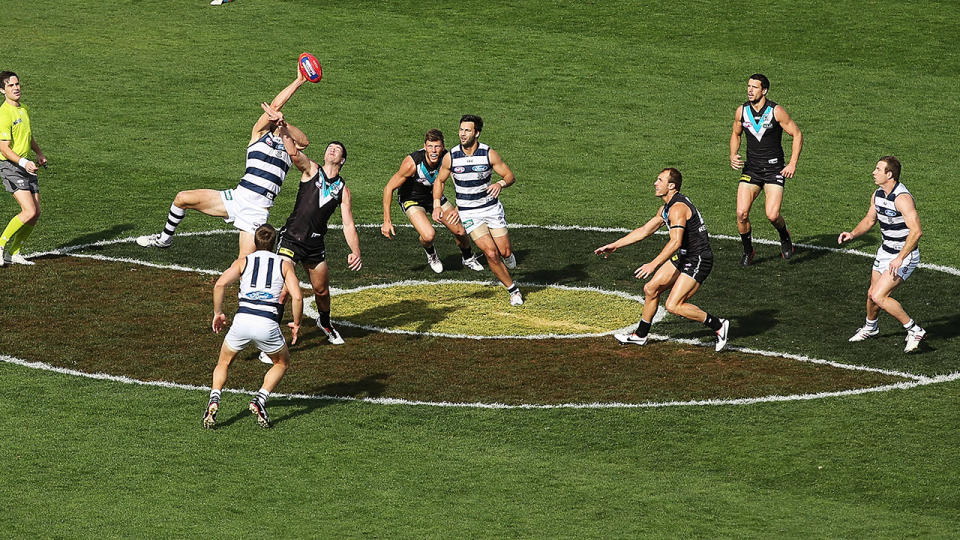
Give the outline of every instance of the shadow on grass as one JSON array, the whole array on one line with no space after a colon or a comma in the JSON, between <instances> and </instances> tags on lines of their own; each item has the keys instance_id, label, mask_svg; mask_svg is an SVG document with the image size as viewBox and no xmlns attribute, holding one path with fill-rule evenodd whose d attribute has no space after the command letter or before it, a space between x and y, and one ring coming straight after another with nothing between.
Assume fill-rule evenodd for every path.
<instances>
[{"instance_id":1,"label":"shadow on grass","mask_svg":"<svg viewBox=\"0 0 960 540\"><path fill-rule=\"evenodd\" d=\"M377 373L355 380L332 383L315 388L310 393L327 396L362 398L366 397L373 398L382 396L388 386L383 382L391 375L387 373ZM308 414L325 407L342 403L342 401L333 399L289 399L282 401L278 401L271 405L271 409L292 410L272 420L272 425L276 426L286 421Z\"/></svg>"},{"instance_id":2,"label":"shadow on grass","mask_svg":"<svg viewBox=\"0 0 960 540\"><path fill-rule=\"evenodd\" d=\"M521 276L523 281L535 283L567 283L584 281L590 278L590 274L586 271L586 265L581 263L579 264L570 264L562 268L524 272L516 272Z\"/></svg>"},{"instance_id":3,"label":"shadow on grass","mask_svg":"<svg viewBox=\"0 0 960 540\"><path fill-rule=\"evenodd\" d=\"M134 224L128 223L115 225L105 230L88 233L74 238L63 243L58 246L59 249L79 245L83 245L92 243L103 240L107 240L123 236L127 232L135 228Z\"/></svg>"}]
</instances>

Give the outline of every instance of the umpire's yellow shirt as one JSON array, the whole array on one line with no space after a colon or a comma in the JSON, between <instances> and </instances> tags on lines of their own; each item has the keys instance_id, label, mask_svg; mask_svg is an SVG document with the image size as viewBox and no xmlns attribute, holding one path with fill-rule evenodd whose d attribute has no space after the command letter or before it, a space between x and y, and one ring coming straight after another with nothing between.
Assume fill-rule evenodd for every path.
<instances>
[{"instance_id":1,"label":"umpire's yellow shirt","mask_svg":"<svg viewBox=\"0 0 960 540\"><path fill-rule=\"evenodd\" d=\"M12 105L5 100L0 107L0 140L12 141L11 147L13 151L22 157L27 158L31 147L31 141L32 137L29 117L27 108L22 105L18 107ZM1 154L0 159L7 160Z\"/></svg>"}]
</instances>

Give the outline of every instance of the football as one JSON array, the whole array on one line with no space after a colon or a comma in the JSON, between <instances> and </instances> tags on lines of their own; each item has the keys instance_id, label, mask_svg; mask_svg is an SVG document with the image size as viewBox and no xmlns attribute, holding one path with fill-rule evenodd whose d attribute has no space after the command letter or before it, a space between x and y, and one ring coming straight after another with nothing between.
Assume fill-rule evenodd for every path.
<instances>
[{"instance_id":1,"label":"football","mask_svg":"<svg viewBox=\"0 0 960 540\"><path fill-rule=\"evenodd\" d=\"M320 81L322 77L322 69L320 64L316 58L310 53L305 52L300 55L298 63L301 74L311 82L316 83Z\"/></svg>"}]
</instances>

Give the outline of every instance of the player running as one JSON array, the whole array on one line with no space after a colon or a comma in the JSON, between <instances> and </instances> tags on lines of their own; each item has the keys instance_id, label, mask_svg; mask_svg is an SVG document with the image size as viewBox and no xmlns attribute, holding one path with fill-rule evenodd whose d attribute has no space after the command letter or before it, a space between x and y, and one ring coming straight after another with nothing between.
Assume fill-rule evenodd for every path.
<instances>
[{"instance_id":1,"label":"player running","mask_svg":"<svg viewBox=\"0 0 960 540\"><path fill-rule=\"evenodd\" d=\"M428 264L435 273L442 273L443 267L434 245L435 231L427 213L432 210L432 186L437 176L442 159L447 155L442 132L435 128L426 132L423 148L413 152L404 158L398 171L390 178L383 191L383 224L380 231L388 239L397 234L392 223L390 207L393 193L398 191L398 203L419 235L419 241L426 254ZM461 253L464 267L480 272L483 268L472 251L469 239L460 221L449 223L445 221L444 224L454 236ZM440 203L444 211L448 211L454 207L443 196Z\"/></svg>"}]
</instances>

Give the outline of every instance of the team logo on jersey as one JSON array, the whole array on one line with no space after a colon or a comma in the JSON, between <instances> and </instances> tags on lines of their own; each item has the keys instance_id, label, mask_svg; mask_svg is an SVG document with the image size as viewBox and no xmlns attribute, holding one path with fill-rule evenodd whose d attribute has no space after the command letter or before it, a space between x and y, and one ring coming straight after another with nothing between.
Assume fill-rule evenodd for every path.
<instances>
[{"instance_id":1,"label":"team logo on jersey","mask_svg":"<svg viewBox=\"0 0 960 540\"><path fill-rule=\"evenodd\" d=\"M475 165L470 169L474 172L484 172L490 169L488 165Z\"/></svg>"},{"instance_id":2,"label":"team logo on jersey","mask_svg":"<svg viewBox=\"0 0 960 540\"><path fill-rule=\"evenodd\" d=\"M454 173L461 173L465 172L466 168L461 166L457 166L459 167L454 167L453 170Z\"/></svg>"},{"instance_id":3,"label":"team logo on jersey","mask_svg":"<svg viewBox=\"0 0 960 540\"><path fill-rule=\"evenodd\" d=\"M774 115L774 111L773 107L767 106L763 113L759 118L755 118L750 107L745 104L742 116L743 120L742 124L745 129L755 136L756 140L761 140L766 130L773 126Z\"/></svg>"},{"instance_id":4,"label":"team logo on jersey","mask_svg":"<svg viewBox=\"0 0 960 540\"><path fill-rule=\"evenodd\" d=\"M321 196L319 202L319 206L321 207L331 200L339 196L345 184L339 179L335 182L328 184L322 179L317 182L317 186L321 192Z\"/></svg>"},{"instance_id":5,"label":"team logo on jersey","mask_svg":"<svg viewBox=\"0 0 960 540\"><path fill-rule=\"evenodd\" d=\"M887 209L883 209L882 212L885 216L891 217L895 217L899 214L895 210Z\"/></svg>"}]
</instances>

